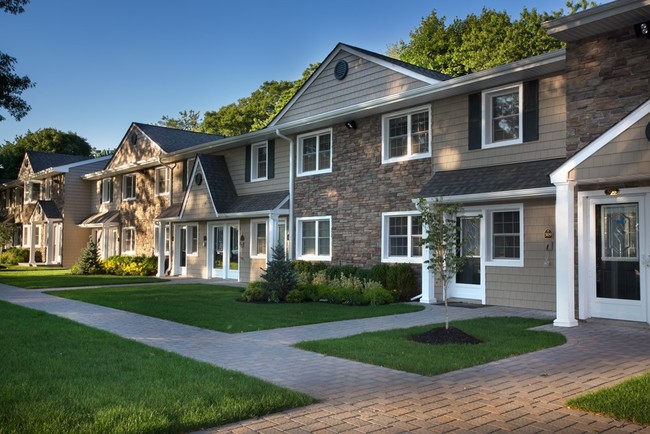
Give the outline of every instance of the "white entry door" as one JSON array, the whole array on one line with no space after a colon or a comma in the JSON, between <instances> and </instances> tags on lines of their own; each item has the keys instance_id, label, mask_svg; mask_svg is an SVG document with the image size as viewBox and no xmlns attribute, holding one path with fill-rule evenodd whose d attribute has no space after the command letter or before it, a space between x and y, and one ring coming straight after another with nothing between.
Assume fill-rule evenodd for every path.
<instances>
[{"instance_id":1,"label":"white entry door","mask_svg":"<svg viewBox=\"0 0 650 434\"><path fill-rule=\"evenodd\" d=\"M648 322L648 279L648 268L650 261L648 254L650 246L646 206L648 194L595 198L590 199L586 218L589 237L588 246L589 252L586 265L589 271L588 285L585 289L588 293L589 316L634 321Z\"/></svg>"},{"instance_id":2,"label":"white entry door","mask_svg":"<svg viewBox=\"0 0 650 434\"><path fill-rule=\"evenodd\" d=\"M62 260L62 249L63 223L54 223L53 226L54 237L53 242L53 262L57 264L61 264Z\"/></svg>"},{"instance_id":3,"label":"white entry door","mask_svg":"<svg viewBox=\"0 0 650 434\"><path fill-rule=\"evenodd\" d=\"M458 218L458 224L460 228L461 244L462 254L467 257L467 261L461 272L457 273L455 280L450 284L449 291L449 298L456 298L480 301L483 305L486 301L484 279L484 256L482 249L481 237L483 220L477 213L476 215L466 215Z\"/></svg>"},{"instance_id":4,"label":"white entry door","mask_svg":"<svg viewBox=\"0 0 650 434\"><path fill-rule=\"evenodd\" d=\"M239 280L239 223L222 223L208 225L209 240L208 241L210 248L208 254L208 267L210 270L210 277Z\"/></svg>"}]
</instances>

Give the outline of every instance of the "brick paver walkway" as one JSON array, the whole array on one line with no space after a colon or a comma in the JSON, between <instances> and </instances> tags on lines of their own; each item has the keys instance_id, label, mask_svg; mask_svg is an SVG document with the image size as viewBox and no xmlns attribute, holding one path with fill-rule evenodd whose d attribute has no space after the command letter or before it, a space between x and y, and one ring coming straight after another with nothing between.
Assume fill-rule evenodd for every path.
<instances>
[{"instance_id":1,"label":"brick paver walkway","mask_svg":"<svg viewBox=\"0 0 650 434\"><path fill-rule=\"evenodd\" d=\"M624 326L619 323L588 323L572 329L545 328L564 333L569 340L566 345L434 377L426 377L297 350L288 346L298 341L351 335L366 331L426 324L443 320L444 309L431 305L424 311L411 314L230 335L52 296L33 290L24 290L0 284L0 299L57 315L134 340L226 368L234 369L313 396L322 401L318 404L210 430L204 432L270 433L411 432L470 432L483 433L508 431L528 433L547 432L650 432L650 429L564 408L562 404L570 397L616 383L650 369L650 328ZM452 318L459 319L475 317L512 315L552 317L550 312L494 307L477 309L452 308Z\"/></svg>"}]
</instances>

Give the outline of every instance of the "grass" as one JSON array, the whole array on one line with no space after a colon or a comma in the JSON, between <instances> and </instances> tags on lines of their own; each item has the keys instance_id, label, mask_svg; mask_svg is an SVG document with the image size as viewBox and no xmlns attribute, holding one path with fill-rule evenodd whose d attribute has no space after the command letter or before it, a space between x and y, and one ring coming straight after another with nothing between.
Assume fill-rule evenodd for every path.
<instances>
[{"instance_id":1,"label":"grass","mask_svg":"<svg viewBox=\"0 0 650 434\"><path fill-rule=\"evenodd\" d=\"M239 302L241 288L200 284L187 284L177 285L168 284L136 287L103 288L57 291L50 294L164 319L208 329L230 333L245 332L335 321L397 314L418 311L424 307L404 304L396 304L377 306L348 306L320 303L280 304L259 304Z\"/></svg>"},{"instance_id":2,"label":"grass","mask_svg":"<svg viewBox=\"0 0 650 434\"><path fill-rule=\"evenodd\" d=\"M184 432L225 424L313 403L311 398L232 371L228 371L118 337L109 333L89 328L64 319L0 301L0 373L0 433L87 433L108 432L131 433L161 433Z\"/></svg>"},{"instance_id":3,"label":"grass","mask_svg":"<svg viewBox=\"0 0 650 434\"><path fill-rule=\"evenodd\" d=\"M422 333L441 324L361 334L345 338L320 340L298 343L296 347L306 350L428 376L432 376L550 347L565 343L565 337L558 333L526 330L550 322L546 320L512 317L484 318L460 321L453 321L451 325L460 329L473 336L482 340L483 344L473 345L454 344L440 345L431 345L408 340L409 336Z\"/></svg>"},{"instance_id":4,"label":"grass","mask_svg":"<svg viewBox=\"0 0 650 434\"><path fill-rule=\"evenodd\" d=\"M130 284L135 284L155 282L160 282L165 280L153 277L133 276L97 275L71 275L69 269L54 267L36 267L10 266L4 270L0 270L0 283L28 289L35 289L88 286L105 285Z\"/></svg>"},{"instance_id":5,"label":"grass","mask_svg":"<svg viewBox=\"0 0 650 434\"><path fill-rule=\"evenodd\" d=\"M641 425L650 425L650 372L640 376L626 381L618 385L604 389L575 398L567 402L568 407L585 411L604 415L619 420L627 421Z\"/></svg>"}]
</instances>

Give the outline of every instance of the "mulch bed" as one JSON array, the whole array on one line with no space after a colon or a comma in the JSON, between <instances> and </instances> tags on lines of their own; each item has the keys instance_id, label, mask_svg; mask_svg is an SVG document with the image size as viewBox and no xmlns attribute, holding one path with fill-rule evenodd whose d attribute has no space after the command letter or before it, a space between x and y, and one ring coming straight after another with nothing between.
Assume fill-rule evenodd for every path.
<instances>
[{"instance_id":1,"label":"mulch bed","mask_svg":"<svg viewBox=\"0 0 650 434\"><path fill-rule=\"evenodd\" d=\"M482 341L454 327L450 327L449 329L445 329L445 327L437 327L418 335L413 335L409 337L409 339L417 342L435 345L448 344L480 344Z\"/></svg>"}]
</instances>

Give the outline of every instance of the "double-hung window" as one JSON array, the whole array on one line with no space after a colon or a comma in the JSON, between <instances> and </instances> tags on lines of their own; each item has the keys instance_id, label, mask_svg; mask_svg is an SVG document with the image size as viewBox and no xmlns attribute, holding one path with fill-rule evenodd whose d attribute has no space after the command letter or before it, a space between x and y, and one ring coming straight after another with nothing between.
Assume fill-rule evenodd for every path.
<instances>
[{"instance_id":1,"label":"double-hung window","mask_svg":"<svg viewBox=\"0 0 650 434\"><path fill-rule=\"evenodd\" d=\"M398 112L382 116L382 150L383 162L387 163L412 159L426 158L431 156L430 107L427 106Z\"/></svg>"},{"instance_id":2,"label":"double-hung window","mask_svg":"<svg viewBox=\"0 0 650 434\"><path fill-rule=\"evenodd\" d=\"M187 226L187 255L198 255L198 226L194 225Z\"/></svg>"},{"instance_id":3,"label":"double-hung window","mask_svg":"<svg viewBox=\"0 0 650 434\"><path fill-rule=\"evenodd\" d=\"M160 230L160 223L154 223L154 255L158 255L160 250L159 244ZM170 225L165 223L164 251L164 255L169 255L170 247Z\"/></svg>"},{"instance_id":4,"label":"double-hung window","mask_svg":"<svg viewBox=\"0 0 650 434\"><path fill-rule=\"evenodd\" d=\"M251 223L251 251L250 253L251 257L266 257L267 253L267 225L266 220L252 220Z\"/></svg>"},{"instance_id":5,"label":"double-hung window","mask_svg":"<svg viewBox=\"0 0 650 434\"><path fill-rule=\"evenodd\" d=\"M136 178L135 174L125 174L122 178L122 200L134 200L136 197Z\"/></svg>"},{"instance_id":6,"label":"double-hung window","mask_svg":"<svg viewBox=\"0 0 650 434\"><path fill-rule=\"evenodd\" d=\"M127 255L135 255L135 246L136 238L135 240L136 233L134 227L126 227L122 229L122 254Z\"/></svg>"},{"instance_id":7,"label":"double-hung window","mask_svg":"<svg viewBox=\"0 0 650 434\"><path fill-rule=\"evenodd\" d=\"M169 174L170 172L167 167L159 167L155 169L155 195L164 195L169 194L170 188L170 178Z\"/></svg>"},{"instance_id":8,"label":"double-hung window","mask_svg":"<svg viewBox=\"0 0 650 434\"><path fill-rule=\"evenodd\" d=\"M268 146L266 141L261 143L253 144L251 148L251 181L260 181L268 179Z\"/></svg>"},{"instance_id":9,"label":"double-hung window","mask_svg":"<svg viewBox=\"0 0 650 434\"><path fill-rule=\"evenodd\" d=\"M421 262L422 252L421 242L422 238L422 222L419 213L413 212L406 212L404 213L394 212L383 214L382 229L382 262L392 262L417 263Z\"/></svg>"},{"instance_id":10,"label":"double-hung window","mask_svg":"<svg viewBox=\"0 0 650 434\"><path fill-rule=\"evenodd\" d=\"M41 183L36 181L31 181L27 184L26 193L26 198L25 202L30 203L36 202L41 199Z\"/></svg>"},{"instance_id":11,"label":"double-hung window","mask_svg":"<svg viewBox=\"0 0 650 434\"><path fill-rule=\"evenodd\" d=\"M112 178L106 178L102 179L100 187L101 201L103 203L109 203L113 201L113 182Z\"/></svg>"},{"instance_id":12,"label":"double-hung window","mask_svg":"<svg viewBox=\"0 0 650 434\"><path fill-rule=\"evenodd\" d=\"M298 136L298 176L303 176L322 173L328 173L332 171L332 130L330 129Z\"/></svg>"},{"instance_id":13,"label":"double-hung window","mask_svg":"<svg viewBox=\"0 0 650 434\"><path fill-rule=\"evenodd\" d=\"M483 142L486 147L493 146L502 146L522 143L523 119L521 107L521 103L523 100L523 84L490 90L483 93L483 110L485 126L483 130Z\"/></svg>"},{"instance_id":14,"label":"double-hung window","mask_svg":"<svg viewBox=\"0 0 650 434\"><path fill-rule=\"evenodd\" d=\"M494 266L508 266L523 267L523 243L524 239L523 224L523 205L514 205L490 209L487 210L487 225L489 233L488 244L489 265Z\"/></svg>"},{"instance_id":15,"label":"double-hung window","mask_svg":"<svg viewBox=\"0 0 650 434\"><path fill-rule=\"evenodd\" d=\"M297 218L297 232L298 236L297 255L298 259L331 261L331 216L321 217Z\"/></svg>"}]
</instances>

